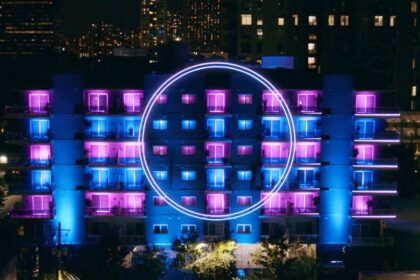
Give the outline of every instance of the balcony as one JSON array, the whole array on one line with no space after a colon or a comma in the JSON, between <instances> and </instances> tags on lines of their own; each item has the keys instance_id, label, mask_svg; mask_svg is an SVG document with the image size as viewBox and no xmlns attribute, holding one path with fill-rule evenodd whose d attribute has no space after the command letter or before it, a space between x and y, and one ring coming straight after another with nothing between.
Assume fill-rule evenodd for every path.
<instances>
[{"instance_id":1,"label":"balcony","mask_svg":"<svg viewBox=\"0 0 420 280\"><path fill-rule=\"evenodd\" d=\"M292 110L294 114L305 115L321 115L322 113L322 108L319 106L313 105L315 106L297 106L292 108Z\"/></svg>"},{"instance_id":2,"label":"balcony","mask_svg":"<svg viewBox=\"0 0 420 280\"><path fill-rule=\"evenodd\" d=\"M33 185L21 183L16 183L10 182L8 183L9 187L9 194L47 194L51 193L51 185L49 184L37 185Z\"/></svg>"},{"instance_id":3,"label":"balcony","mask_svg":"<svg viewBox=\"0 0 420 280\"><path fill-rule=\"evenodd\" d=\"M141 113L142 111L142 107L140 106L107 106L103 105L105 106L86 106L85 109L85 113L89 115L97 115L95 114L102 115L106 114L115 115L137 115Z\"/></svg>"},{"instance_id":4,"label":"balcony","mask_svg":"<svg viewBox=\"0 0 420 280\"><path fill-rule=\"evenodd\" d=\"M48 116L50 113L51 109L50 107L40 108L30 108L26 106L6 106L5 109L5 117L8 118L14 118L29 117L38 116L36 117L43 116Z\"/></svg>"},{"instance_id":5,"label":"balcony","mask_svg":"<svg viewBox=\"0 0 420 280\"><path fill-rule=\"evenodd\" d=\"M45 209L39 210L34 209L16 208L12 208L9 212L10 217L14 219L50 219L52 216L52 209L48 209L44 210Z\"/></svg>"},{"instance_id":6,"label":"balcony","mask_svg":"<svg viewBox=\"0 0 420 280\"><path fill-rule=\"evenodd\" d=\"M400 114L398 108L390 107L373 107L369 108L363 107L355 107L354 112L355 116L366 117L381 117L385 118L390 117L400 117Z\"/></svg>"},{"instance_id":7,"label":"balcony","mask_svg":"<svg viewBox=\"0 0 420 280\"><path fill-rule=\"evenodd\" d=\"M17 159L11 159L9 158L8 166L11 168L23 169L26 168L50 168L51 163L50 159L42 159L32 160L15 158Z\"/></svg>"},{"instance_id":8,"label":"balcony","mask_svg":"<svg viewBox=\"0 0 420 280\"><path fill-rule=\"evenodd\" d=\"M353 193L359 194L358 193L362 194L364 193L368 194L372 193L372 194L376 193L381 194L397 194L397 187L395 183L367 183L363 185L361 185L355 182L353 182Z\"/></svg>"},{"instance_id":9,"label":"balcony","mask_svg":"<svg viewBox=\"0 0 420 280\"><path fill-rule=\"evenodd\" d=\"M5 142L10 143L31 142L46 142L50 141L50 134L48 133L42 134L36 133L16 132L9 132L5 133Z\"/></svg>"},{"instance_id":10,"label":"balcony","mask_svg":"<svg viewBox=\"0 0 420 280\"><path fill-rule=\"evenodd\" d=\"M398 169L398 164L396 159L357 159L353 160L353 166L354 168L375 169Z\"/></svg>"},{"instance_id":11,"label":"balcony","mask_svg":"<svg viewBox=\"0 0 420 280\"><path fill-rule=\"evenodd\" d=\"M120 166L139 165L140 163L140 158L111 158L105 157L107 158L87 158L87 161L90 166Z\"/></svg>"},{"instance_id":12,"label":"balcony","mask_svg":"<svg viewBox=\"0 0 420 280\"><path fill-rule=\"evenodd\" d=\"M351 214L352 218L366 218L379 219L396 218L396 213L395 209L389 208L382 208L384 209L373 207L369 207L371 208L363 209L351 209Z\"/></svg>"},{"instance_id":13,"label":"balcony","mask_svg":"<svg viewBox=\"0 0 420 280\"><path fill-rule=\"evenodd\" d=\"M392 247L394 244L394 240L392 236L388 236L386 237L352 237L351 241L351 245L354 247Z\"/></svg>"},{"instance_id":14,"label":"balcony","mask_svg":"<svg viewBox=\"0 0 420 280\"><path fill-rule=\"evenodd\" d=\"M99 217L103 217L122 216L126 217L135 216L144 216L146 210L142 207L136 208L124 208L116 206L110 208L87 207L86 208L86 216Z\"/></svg>"},{"instance_id":15,"label":"balcony","mask_svg":"<svg viewBox=\"0 0 420 280\"><path fill-rule=\"evenodd\" d=\"M221 208L213 208L207 207L206 209L206 213L208 214L219 215L224 214L228 214L230 212L230 208L229 207Z\"/></svg>"},{"instance_id":16,"label":"balcony","mask_svg":"<svg viewBox=\"0 0 420 280\"><path fill-rule=\"evenodd\" d=\"M301 208L295 207L285 207L283 208L262 208L261 213L261 215L266 216L315 216L319 215L319 211L318 207Z\"/></svg>"},{"instance_id":17,"label":"balcony","mask_svg":"<svg viewBox=\"0 0 420 280\"><path fill-rule=\"evenodd\" d=\"M90 182L89 185L89 190L98 191L136 191L143 190L146 183L142 182L129 183L121 182L107 183L105 182Z\"/></svg>"},{"instance_id":18,"label":"balcony","mask_svg":"<svg viewBox=\"0 0 420 280\"><path fill-rule=\"evenodd\" d=\"M400 141L400 134L395 131L383 131L385 132L367 133L358 133L356 132L354 136L355 142L374 143L399 143Z\"/></svg>"},{"instance_id":19,"label":"balcony","mask_svg":"<svg viewBox=\"0 0 420 280\"><path fill-rule=\"evenodd\" d=\"M80 137L84 137L86 139L92 140L96 139L101 140L105 139L109 140L130 139L137 139L138 135L138 132L121 131L119 132L103 132L99 133L97 132L87 131ZM77 137L75 138L81 138L79 137L81 136Z\"/></svg>"}]
</instances>

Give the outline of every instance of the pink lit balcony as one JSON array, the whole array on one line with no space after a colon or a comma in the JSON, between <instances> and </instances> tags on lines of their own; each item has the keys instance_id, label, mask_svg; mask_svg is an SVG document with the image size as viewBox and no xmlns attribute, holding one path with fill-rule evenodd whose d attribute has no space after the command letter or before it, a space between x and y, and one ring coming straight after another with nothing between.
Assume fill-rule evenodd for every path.
<instances>
[{"instance_id":1,"label":"pink lit balcony","mask_svg":"<svg viewBox=\"0 0 420 280\"><path fill-rule=\"evenodd\" d=\"M396 218L396 213L391 204L385 200L380 199L371 195L354 195L352 199L352 205L351 214L352 218L372 218L377 219Z\"/></svg>"},{"instance_id":2,"label":"pink lit balcony","mask_svg":"<svg viewBox=\"0 0 420 280\"><path fill-rule=\"evenodd\" d=\"M85 156L87 157L89 165L136 165L140 164L140 148L138 142L85 142Z\"/></svg>"},{"instance_id":3,"label":"pink lit balcony","mask_svg":"<svg viewBox=\"0 0 420 280\"><path fill-rule=\"evenodd\" d=\"M281 107L280 102L277 97L270 92L268 91L263 91L262 98L262 109L263 113L278 114L282 112L282 108ZM283 95L283 93L279 91L280 94Z\"/></svg>"},{"instance_id":4,"label":"pink lit balcony","mask_svg":"<svg viewBox=\"0 0 420 280\"><path fill-rule=\"evenodd\" d=\"M229 213L229 205L228 194L224 193L217 193L213 192L211 193L207 193L206 196L206 212L209 214L224 214Z\"/></svg>"},{"instance_id":5,"label":"pink lit balcony","mask_svg":"<svg viewBox=\"0 0 420 280\"><path fill-rule=\"evenodd\" d=\"M137 192L135 193L123 193L125 192L117 193L95 192L88 192L85 194L86 204L86 216L144 216L144 206L145 194Z\"/></svg>"},{"instance_id":6,"label":"pink lit balcony","mask_svg":"<svg viewBox=\"0 0 420 280\"><path fill-rule=\"evenodd\" d=\"M31 145L30 148L30 165L33 166L48 166L50 163L51 154L50 145L45 145L42 144L38 145Z\"/></svg>"},{"instance_id":7,"label":"pink lit balcony","mask_svg":"<svg viewBox=\"0 0 420 280\"><path fill-rule=\"evenodd\" d=\"M265 163L272 164L285 163L288 157L289 145L287 142L262 142L262 146L261 151L262 155L262 161Z\"/></svg>"},{"instance_id":8,"label":"pink lit balcony","mask_svg":"<svg viewBox=\"0 0 420 280\"><path fill-rule=\"evenodd\" d=\"M390 158L388 159L381 159L377 158L376 151L378 147L373 144L358 144L354 146L353 154L354 160L353 167L358 168L362 167L371 168L378 168L393 169L398 168L397 161L398 160Z\"/></svg>"},{"instance_id":9,"label":"pink lit balcony","mask_svg":"<svg viewBox=\"0 0 420 280\"><path fill-rule=\"evenodd\" d=\"M225 164L229 161L230 155L230 143L226 142L217 141L209 141L205 143L205 148L207 160L208 165L209 164L213 164L220 165Z\"/></svg>"},{"instance_id":10,"label":"pink lit balcony","mask_svg":"<svg viewBox=\"0 0 420 280\"><path fill-rule=\"evenodd\" d=\"M355 101L355 116L363 116L368 117L366 116L376 117L374 116L383 117L399 117L400 115L397 108L386 107L382 107L378 106L378 99L377 92L371 91L360 91L356 92Z\"/></svg>"},{"instance_id":11,"label":"pink lit balcony","mask_svg":"<svg viewBox=\"0 0 420 280\"><path fill-rule=\"evenodd\" d=\"M300 114L320 114L321 112L320 108L321 102L321 94L319 91L307 90L301 90L297 92L296 107L296 112Z\"/></svg>"},{"instance_id":12,"label":"pink lit balcony","mask_svg":"<svg viewBox=\"0 0 420 280\"><path fill-rule=\"evenodd\" d=\"M213 90L206 90L206 97L207 113L212 114L224 114L228 112L228 108L229 106L228 102L229 92L226 90L221 90L215 89Z\"/></svg>"},{"instance_id":13,"label":"pink lit balcony","mask_svg":"<svg viewBox=\"0 0 420 280\"><path fill-rule=\"evenodd\" d=\"M52 195L23 195L21 203L17 203L10 209L9 213L11 218L20 219L48 219L52 217Z\"/></svg>"},{"instance_id":14,"label":"pink lit balcony","mask_svg":"<svg viewBox=\"0 0 420 280\"><path fill-rule=\"evenodd\" d=\"M108 113L109 107L109 91L105 90L89 90L86 92L87 112L87 113L98 114L104 114Z\"/></svg>"},{"instance_id":15,"label":"pink lit balcony","mask_svg":"<svg viewBox=\"0 0 420 280\"><path fill-rule=\"evenodd\" d=\"M139 113L141 112L141 108L143 101L143 93L142 91L134 90L127 90L123 92L123 96L124 112L127 113L132 114Z\"/></svg>"},{"instance_id":16,"label":"pink lit balcony","mask_svg":"<svg viewBox=\"0 0 420 280\"><path fill-rule=\"evenodd\" d=\"M297 143L296 152L296 162L303 164L309 164L316 163L320 161L320 143L318 142L299 142Z\"/></svg>"},{"instance_id":17,"label":"pink lit balcony","mask_svg":"<svg viewBox=\"0 0 420 280\"><path fill-rule=\"evenodd\" d=\"M297 215L308 216L317 216L319 213L318 206L319 208L319 193L315 192L279 192L281 193L276 193L266 202L264 204L262 208L262 215L271 216ZM262 192L261 195L261 200L269 194Z\"/></svg>"},{"instance_id":18,"label":"pink lit balcony","mask_svg":"<svg viewBox=\"0 0 420 280\"><path fill-rule=\"evenodd\" d=\"M50 112L50 108L49 91L45 90L32 90L26 92L27 98L27 106L9 106L5 108L5 115L9 117L26 116L47 116Z\"/></svg>"}]
</instances>

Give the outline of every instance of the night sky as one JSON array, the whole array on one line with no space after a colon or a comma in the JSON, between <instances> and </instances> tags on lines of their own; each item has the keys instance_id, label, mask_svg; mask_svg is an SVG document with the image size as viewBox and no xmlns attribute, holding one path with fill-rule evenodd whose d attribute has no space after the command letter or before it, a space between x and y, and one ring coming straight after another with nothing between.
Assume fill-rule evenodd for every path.
<instances>
[{"instance_id":1,"label":"night sky","mask_svg":"<svg viewBox=\"0 0 420 280\"><path fill-rule=\"evenodd\" d=\"M68 36L77 35L85 32L89 24L94 21L105 20L125 29L137 29L139 25L140 9L140 0L57 0L59 13L59 17L61 28L64 34Z\"/></svg>"}]
</instances>

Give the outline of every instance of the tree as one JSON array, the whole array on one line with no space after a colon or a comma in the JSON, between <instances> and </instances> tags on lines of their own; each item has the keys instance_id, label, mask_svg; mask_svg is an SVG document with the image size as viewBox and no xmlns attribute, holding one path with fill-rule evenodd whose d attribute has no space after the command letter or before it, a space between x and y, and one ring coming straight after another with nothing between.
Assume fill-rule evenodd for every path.
<instances>
[{"instance_id":1,"label":"tree","mask_svg":"<svg viewBox=\"0 0 420 280\"><path fill-rule=\"evenodd\" d=\"M165 262L167 257L165 253L161 250L160 250L155 247L146 247L144 251L135 252L133 256L133 262L135 262L134 267L136 273L141 279L146 280L155 280L160 278L164 275L165 269Z\"/></svg>"},{"instance_id":2,"label":"tree","mask_svg":"<svg viewBox=\"0 0 420 280\"><path fill-rule=\"evenodd\" d=\"M251 261L262 269L256 271L251 277L257 279L267 279L296 280L301 279L310 280L314 280L318 279L318 265L315 259L306 255L301 249L303 245L296 243L288 243L286 238L281 238L268 242L262 242L259 247L252 255Z\"/></svg>"}]
</instances>

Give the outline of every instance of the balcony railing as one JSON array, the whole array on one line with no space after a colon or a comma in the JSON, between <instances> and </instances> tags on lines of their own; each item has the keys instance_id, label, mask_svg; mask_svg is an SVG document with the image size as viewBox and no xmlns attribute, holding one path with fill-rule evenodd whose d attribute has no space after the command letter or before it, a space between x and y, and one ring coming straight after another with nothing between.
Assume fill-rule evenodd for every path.
<instances>
[{"instance_id":1,"label":"balcony railing","mask_svg":"<svg viewBox=\"0 0 420 280\"><path fill-rule=\"evenodd\" d=\"M138 132L131 132L127 131L113 132L100 132L100 133L92 131L86 131L83 136L87 139L129 139L131 138L136 139L138 136Z\"/></svg>"},{"instance_id":2,"label":"balcony railing","mask_svg":"<svg viewBox=\"0 0 420 280\"><path fill-rule=\"evenodd\" d=\"M289 234L288 239L289 237L289 242L308 243L317 243L318 239L318 234Z\"/></svg>"},{"instance_id":3,"label":"balcony railing","mask_svg":"<svg viewBox=\"0 0 420 280\"><path fill-rule=\"evenodd\" d=\"M263 157L262 162L268 164L284 164L287 162L287 158L283 158L267 157ZM319 157L311 158L296 157L295 159L295 163L301 164L310 163L316 163L320 162L320 158Z\"/></svg>"},{"instance_id":4,"label":"balcony railing","mask_svg":"<svg viewBox=\"0 0 420 280\"><path fill-rule=\"evenodd\" d=\"M37 133L15 132L7 132L5 135L5 141L8 142L17 142L26 141L41 142L45 142L50 140L50 136L49 133L41 134Z\"/></svg>"},{"instance_id":5,"label":"balcony railing","mask_svg":"<svg viewBox=\"0 0 420 280\"><path fill-rule=\"evenodd\" d=\"M354 136L355 140L398 140L400 137L399 133L398 133L394 131L385 131L385 132L365 133L358 133L356 132Z\"/></svg>"},{"instance_id":6,"label":"balcony railing","mask_svg":"<svg viewBox=\"0 0 420 280\"><path fill-rule=\"evenodd\" d=\"M394 209L390 208L382 209L374 208L370 208L368 209L359 210L355 209L351 209L351 215L354 216L392 216L396 214L396 212Z\"/></svg>"},{"instance_id":7,"label":"balcony railing","mask_svg":"<svg viewBox=\"0 0 420 280\"><path fill-rule=\"evenodd\" d=\"M370 115L375 114L387 116L385 115L399 115L399 109L394 107L385 107L365 108L356 108L358 107L354 108L354 113L357 115Z\"/></svg>"},{"instance_id":8,"label":"balcony railing","mask_svg":"<svg viewBox=\"0 0 420 280\"><path fill-rule=\"evenodd\" d=\"M226 214L230 212L230 208L211 208L207 207L206 209L206 213L209 214Z\"/></svg>"},{"instance_id":9,"label":"balcony railing","mask_svg":"<svg viewBox=\"0 0 420 280\"><path fill-rule=\"evenodd\" d=\"M90 190L101 191L125 191L136 190L136 191L144 189L144 183L139 182L133 183L116 182L112 183L100 182L90 182L89 184L89 188Z\"/></svg>"},{"instance_id":10,"label":"balcony railing","mask_svg":"<svg viewBox=\"0 0 420 280\"><path fill-rule=\"evenodd\" d=\"M51 160L49 159L36 160L26 159L21 159L17 158L15 159L9 159L8 164L9 167L14 168L46 168L50 167L51 163Z\"/></svg>"},{"instance_id":11,"label":"balcony railing","mask_svg":"<svg viewBox=\"0 0 420 280\"><path fill-rule=\"evenodd\" d=\"M26 106L6 106L5 109L5 116L8 117L14 117L35 116L46 116L50 114L50 107L40 108L30 108Z\"/></svg>"},{"instance_id":12,"label":"balcony railing","mask_svg":"<svg viewBox=\"0 0 420 280\"><path fill-rule=\"evenodd\" d=\"M225 157L207 157L206 160L208 164L217 165L221 165L228 164L229 162L229 158Z\"/></svg>"},{"instance_id":13,"label":"balcony railing","mask_svg":"<svg viewBox=\"0 0 420 280\"><path fill-rule=\"evenodd\" d=\"M102 105L104 106L86 106L85 109L85 113L88 114L137 114L141 113L143 107L139 106L134 106L136 107L128 106L108 106Z\"/></svg>"},{"instance_id":14,"label":"balcony railing","mask_svg":"<svg viewBox=\"0 0 420 280\"><path fill-rule=\"evenodd\" d=\"M16 183L10 182L8 183L9 187L9 194L22 194L39 193L43 193L41 194L47 193L51 193L51 186L50 184L36 185L32 184Z\"/></svg>"},{"instance_id":15,"label":"balcony railing","mask_svg":"<svg viewBox=\"0 0 420 280\"><path fill-rule=\"evenodd\" d=\"M394 241L393 237L389 236L387 237L352 237L351 244L352 246L359 247L366 247L364 246L371 247L390 247L394 245Z\"/></svg>"},{"instance_id":16,"label":"balcony railing","mask_svg":"<svg viewBox=\"0 0 420 280\"><path fill-rule=\"evenodd\" d=\"M145 242L145 236L143 235L120 235L119 237L118 235L118 240L123 244L144 244ZM87 243L92 244L96 244L102 241L104 237L103 235L89 234L86 236L87 242Z\"/></svg>"},{"instance_id":17,"label":"balcony railing","mask_svg":"<svg viewBox=\"0 0 420 280\"><path fill-rule=\"evenodd\" d=\"M131 208L113 207L109 208L91 207L87 207L86 210L86 215L89 216L94 216L98 217L105 216L144 216L145 212L145 208Z\"/></svg>"},{"instance_id":18,"label":"balcony railing","mask_svg":"<svg viewBox=\"0 0 420 280\"><path fill-rule=\"evenodd\" d=\"M290 208L284 207L286 208L262 208L262 215L269 216L273 216L294 215L307 215L318 214L320 210L316 207L299 208L297 207L288 207Z\"/></svg>"},{"instance_id":19,"label":"balcony railing","mask_svg":"<svg viewBox=\"0 0 420 280\"><path fill-rule=\"evenodd\" d=\"M362 185L358 185L360 184L354 182L352 183L353 187L353 190L356 191L382 191L380 190L386 191L390 191L398 189L395 183L369 183Z\"/></svg>"},{"instance_id":20,"label":"balcony railing","mask_svg":"<svg viewBox=\"0 0 420 280\"><path fill-rule=\"evenodd\" d=\"M373 166L378 165L376 166L387 165L397 165L397 160L395 159L356 159L353 161L353 165L360 165L369 166Z\"/></svg>"},{"instance_id":21,"label":"balcony railing","mask_svg":"<svg viewBox=\"0 0 420 280\"><path fill-rule=\"evenodd\" d=\"M292 109L293 113L298 114L317 114L321 113L322 109L320 106L315 105L313 106L294 106Z\"/></svg>"},{"instance_id":22,"label":"balcony railing","mask_svg":"<svg viewBox=\"0 0 420 280\"><path fill-rule=\"evenodd\" d=\"M140 164L140 158L121 158L108 157L104 158L88 158L87 161L89 165L136 165Z\"/></svg>"},{"instance_id":23,"label":"balcony railing","mask_svg":"<svg viewBox=\"0 0 420 280\"><path fill-rule=\"evenodd\" d=\"M44 209L40 210L30 209L18 208L14 209L12 208L9 212L11 218L18 219L47 219L51 218L52 214L52 210L50 209Z\"/></svg>"}]
</instances>

